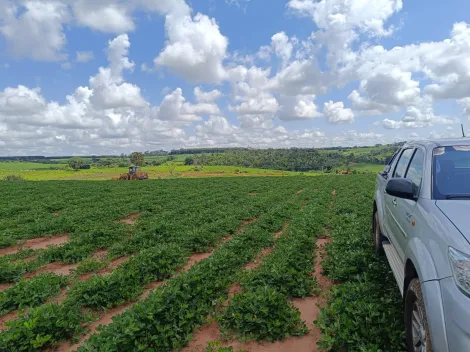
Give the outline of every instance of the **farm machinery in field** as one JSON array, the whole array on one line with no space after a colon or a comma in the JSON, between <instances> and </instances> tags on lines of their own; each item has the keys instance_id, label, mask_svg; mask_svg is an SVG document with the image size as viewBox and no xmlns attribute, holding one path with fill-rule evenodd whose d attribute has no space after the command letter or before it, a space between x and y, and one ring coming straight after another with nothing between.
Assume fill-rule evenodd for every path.
<instances>
[{"instance_id":1,"label":"farm machinery in field","mask_svg":"<svg viewBox=\"0 0 470 352\"><path fill-rule=\"evenodd\" d=\"M113 180L147 180L149 175L145 172L141 171L138 167L134 166L130 166L129 169L128 173L123 173L117 178L113 178Z\"/></svg>"}]
</instances>

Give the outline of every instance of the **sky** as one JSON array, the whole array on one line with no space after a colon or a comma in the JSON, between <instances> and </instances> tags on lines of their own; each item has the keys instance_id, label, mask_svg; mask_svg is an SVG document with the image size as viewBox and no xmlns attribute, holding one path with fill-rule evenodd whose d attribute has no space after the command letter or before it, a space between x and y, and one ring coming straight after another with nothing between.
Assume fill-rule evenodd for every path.
<instances>
[{"instance_id":1,"label":"sky","mask_svg":"<svg viewBox=\"0 0 470 352\"><path fill-rule=\"evenodd\" d=\"M416 139L461 136L460 123L470 133L470 2L461 0L438 1L433 0L72 0L0 0L0 156L116 154L150 150L209 147L232 147L273 148L373 145Z\"/></svg>"}]
</instances>

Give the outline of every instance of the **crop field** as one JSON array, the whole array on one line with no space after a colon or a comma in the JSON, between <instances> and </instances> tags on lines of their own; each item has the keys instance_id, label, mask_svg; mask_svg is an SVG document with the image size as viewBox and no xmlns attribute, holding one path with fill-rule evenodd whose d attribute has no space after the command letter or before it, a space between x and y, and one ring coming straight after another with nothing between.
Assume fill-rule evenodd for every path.
<instances>
[{"instance_id":1,"label":"crop field","mask_svg":"<svg viewBox=\"0 0 470 352\"><path fill-rule=\"evenodd\" d=\"M0 182L0 351L299 351L404 351L401 300L392 275L384 259L375 255L371 243L371 210L375 178L371 174L350 176L203 178L151 180L146 182L99 182L61 181L39 182Z\"/></svg>"},{"instance_id":2,"label":"crop field","mask_svg":"<svg viewBox=\"0 0 470 352\"><path fill-rule=\"evenodd\" d=\"M26 180L33 181L58 180L80 180L99 181L109 180L129 171L127 167L94 168L87 170L78 170L66 169L64 165L17 162L0 162L0 180L9 175L16 175ZM169 164L164 164L157 166L147 166L140 168L149 174L150 179L181 178L222 177L261 176L288 176L299 175L299 172L251 168L244 168L233 166L205 166L201 168L185 165L181 162L175 162L174 169L170 171ZM319 172L310 172L305 175L317 175ZM53 166L56 169L48 169ZM35 165L40 168L34 168Z\"/></svg>"},{"instance_id":3,"label":"crop field","mask_svg":"<svg viewBox=\"0 0 470 352\"><path fill-rule=\"evenodd\" d=\"M0 173L12 172L25 171L46 170L52 170L61 169L65 168L66 164L44 164L32 162L14 162L8 161L10 162L0 162Z\"/></svg>"}]
</instances>

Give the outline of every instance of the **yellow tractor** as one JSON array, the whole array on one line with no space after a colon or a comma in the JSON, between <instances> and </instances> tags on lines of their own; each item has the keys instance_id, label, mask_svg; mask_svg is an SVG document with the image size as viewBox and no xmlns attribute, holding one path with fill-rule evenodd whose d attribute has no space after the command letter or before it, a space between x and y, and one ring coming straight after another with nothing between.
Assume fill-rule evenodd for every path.
<instances>
[{"instance_id":1,"label":"yellow tractor","mask_svg":"<svg viewBox=\"0 0 470 352\"><path fill-rule=\"evenodd\" d=\"M117 180L147 180L149 175L145 172L141 171L138 167L134 166L130 166L129 169L128 173L125 173L121 174Z\"/></svg>"}]
</instances>

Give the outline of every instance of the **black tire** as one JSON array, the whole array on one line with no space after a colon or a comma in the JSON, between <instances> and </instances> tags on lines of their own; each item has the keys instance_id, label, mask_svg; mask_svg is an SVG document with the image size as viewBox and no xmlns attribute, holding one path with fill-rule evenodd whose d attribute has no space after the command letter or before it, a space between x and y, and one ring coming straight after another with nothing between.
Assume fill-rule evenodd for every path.
<instances>
[{"instance_id":1,"label":"black tire","mask_svg":"<svg viewBox=\"0 0 470 352\"><path fill-rule=\"evenodd\" d=\"M384 253L383 245L383 241L385 241L385 238L382 233L380 229L380 226L378 217L378 213L376 210L373 215L373 231L374 247L376 254L381 255Z\"/></svg>"},{"instance_id":2,"label":"black tire","mask_svg":"<svg viewBox=\"0 0 470 352\"><path fill-rule=\"evenodd\" d=\"M426 312L421 289L421 285L419 279L415 278L410 283L407 290L405 298L405 322L406 336L407 352L432 352L432 346L431 337L427 320Z\"/></svg>"}]
</instances>

